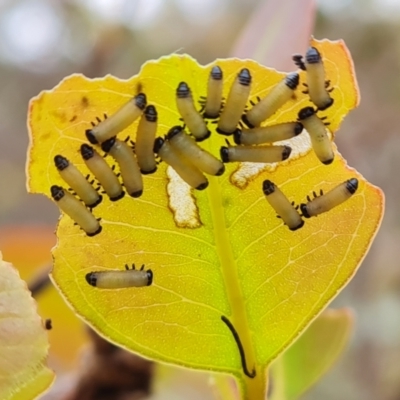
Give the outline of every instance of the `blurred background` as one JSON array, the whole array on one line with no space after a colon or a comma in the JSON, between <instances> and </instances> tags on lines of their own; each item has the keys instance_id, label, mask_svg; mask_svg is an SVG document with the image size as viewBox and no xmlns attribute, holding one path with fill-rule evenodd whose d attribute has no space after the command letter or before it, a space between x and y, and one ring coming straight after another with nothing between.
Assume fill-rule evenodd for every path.
<instances>
[{"instance_id":1,"label":"blurred background","mask_svg":"<svg viewBox=\"0 0 400 400\"><path fill-rule=\"evenodd\" d=\"M33 273L28 267L50 264L49 248L55 244L54 231L59 212L48 199L38 195L27 195L25 185L25 161L28 142L26 118L29 99L41 91L53 88L63 77L76 72L95 77L111 74L120 78L127 78L137 73L144 62L174 52L186 52L203 64L232 55L249 56L237 41L242 31L247 29L255 10L270 0L91 0L0 0L0 246L6 259L21 269L22 276L28 279ZM359 171L372 183L382 188L386 195L386 213L382 226L370 251L357 275L335 300L332 307L351 306L357 314L356 330L348 350L336 365L303 399L400 400L400 270L400 214L399 210L400 180L394 176L400 169L400 34L400 0L316 0L315 29L311 26L314 9L307 6L307 16L291 14L295 3L314 4L305 0L280 1L287 5L288 24L283 31L276 30L269 15L259 28L267 46L273 47L272 65L289 70L293 68L289 57L295 51L304 53L305 44L298 43L298 30L304 31L307 38L311 31L316 38L344 39L351 52L355 65L362 98L360 106L347 117L337 137L337 145L349 164ZM69 338L50 360L57 371L67 371L75 365L78 345L85 340L85 332L74 329L81 324L63 305L52 287L39 297L42 317L52 317L55 329L50 333L52 340L60 341L67 333ZM260 60L269 66L268 60Z\"/></svg>"}]
</instances>

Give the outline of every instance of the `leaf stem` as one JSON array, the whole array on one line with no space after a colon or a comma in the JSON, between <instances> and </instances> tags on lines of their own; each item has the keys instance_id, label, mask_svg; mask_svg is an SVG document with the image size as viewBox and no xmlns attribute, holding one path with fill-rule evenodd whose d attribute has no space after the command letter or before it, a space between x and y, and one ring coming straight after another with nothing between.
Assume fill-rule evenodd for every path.
<instances>
[{"instance_id":1,"label":"leaf stem","mask_svg":"<svg viewBox=\"0 0 400 400\"><path fill-rule=\"evenodd\" d=\"M243 384L244 399L249 400L259 400L265 398L266 378L265 374L256 363L254 348L252 344L251 335L248 325L246 311L244 305L244 301L240 285L240 280L238 276L229 235L226 223L223 203L222 202L223 197L219 180L219 178L210 178L210 183L207 191L210 204L211 215L213 222L217 253L219 258L226 289L227 293L228 301L231 307L231 315L228 316L239 336L246 356L246 360L249 370L256 369L256 374L254 378L250 378L243 373L242 385Z\"/></svg>"}]
</instances>

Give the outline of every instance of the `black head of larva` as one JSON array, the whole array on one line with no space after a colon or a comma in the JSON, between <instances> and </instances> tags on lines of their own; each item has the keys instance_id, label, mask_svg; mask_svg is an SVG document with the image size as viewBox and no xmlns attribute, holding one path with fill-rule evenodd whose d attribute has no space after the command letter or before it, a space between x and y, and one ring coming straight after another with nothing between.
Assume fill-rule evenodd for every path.
<instances>
[{"instance_id":1,"label":"black head of larva","mask_svg":"<svg viewBox=\"0 0 400 400\"><path fill-rule=\"evenodd\" d=\"M92 129L87 129L85 132L85 134L88 140L91 144L98 144L98 141L92 131Z\"/></svg>"},{"instance_id":2,"label":"black head of larva","mask_svg":"<svg viewBox=\"0 0 400 400\"><path fill-rule=\"evenodd\" d=\"M101 147L104 152L108 153L114 145L116 141L116 137L113 137L105 141L101 144Z\"/></svg>"},{"instance_id":3,"label":"black head of larva","mask_svg":"<svg viewBox=\"0 0 400 400\"><path fill-rule=\"evenodd\" d=\"M297 72L293 72L293 73L288 74L285 79L285 82L286 86L293 90L295 90L297 87L299 83L299 75Z\"/></svg>"},{"instance_id":4,"label":"black head of larva","mask_svg":"<svg viewBox=\"0 0 400 400\"><path fill-rule=\"evenodd\" d=\"M356 178L352 178L346 181L346 188L351 195L352 195L357 191L358 187L358 181Z\"/></svg>"},{"instance_id":5,"label":"black head of larva","mask_svg":"<svg viewBox=\"0 0 400 400\"><path fill-rule=\"evenodd\" d=\"M147 102L147 99L145 94L144 93L140 93L134 97L135 103L135 104L140 110L144 110L146 106Z\"/></svg>"},{"instance_id":6,"label":"black head of larva","mask_svg":"<svg viewBox=\"0 0 400 400\"><path fill-rule=\"evenodd\" d=\"M304 216L306 218L310 218L310 216L307 209L307 205L303 203L300 204L300 209L303 217Z\"/></svg>"},{"instance_id":7,"label":"black head of larva","mask_svg":"<svg viewBox=\"0 0 400 400\"><path fill-rule=\"evenodd\" d=\"M307 63L309 64L313 64L320 63L321 61L321 56L318 50L314 47L310 47L307 51L305 57Z\"/></svg>"},{"instance_id":8,"label":"black head of larva","mask_svg":"<svg viewBox=\"0 0 400 400\"><path fill-rule=\"evenodd\" d=\"M201 184L196 187L196 190L203 190L207 188L209 184L209 182L207 181Z\"/></svg>"},{"instance_id":9,"label":"black head of larva","mask_svg":"<svg viewBox=\"0 0 400 400\"><path fill-rule=\"evenodd\" d=\"M300 134L303 130L303 128L304 128L302 123L298 122L296 122L294 129L294 133L296 136Z\"/></svg>"},{"instance_id":10,"label":"black head of larva","mask_svg":"<svg viewBox=\"0 0 400 400\"><path fill-rule=\"evenodd\" d=\"M85 278L88 284L92 286L96 287L97 283L97 278L95 273L93 272L89 272L91 273L86 274Z\"/></svg>"},{"instance_id":11,"label":"black head of larva","mask_svg":"<svg viewBox=\"0 0 400 400\"><path fill-rule=\"evenodd\" d=\"M186 82L180 82L176 91L176 94L178 98L186 98L191 96L190 88L189 87Z\"/></svg>"},{"instance_id":12,"label":"black head of larva","mask_svg":"<svg viewBox=\"0 0 400 400\"><path fill-rule=\"evenodd\" d=\"M88 204L86 205L90 208L93 208L100 204L102 202L103 196L99 194L98 197L98 199L92 204Z\"/></svg>"},{"instance_id":13,"label":"black head of larva","mask_svg":"<svg viewBox=\"0 0 400 400\"><path fill-rule=\"evenodd\" d=\"M86 232L86 234L88 237L92 237L98 235L100 232L101 234L102 228L102 227L100 224L98 228L95 232Z\"/></svg>"},{"instance_id":14,"label":"black head of larva","mask_svg":"<svg viewBox=\"0 0 400 400\"><path fill-rule=\"evenodd\" d=\"M52 185L50 189L52 198L56 201L58 201L62 199L64 197L65 193L63 188L59 186L55 185Z\"/></svg>"},{"instance_id":15,"label":"black head of larva","mask_svg":"<svg viewBox=\"0 0 400 400\"><path fill-rule=\"evenodd\" d=\"M292 149L290 146L284 146L284 148L282 152L282 161L288 159L291 153Z\"/></svg>"},{"instance_id":16,"label":"black head of larva","mask_svg":"<svg viewBox=\"0 0 400 400\"><path fill-rule=\"evenodd\" d=\"M334 99L330 97L328 101L325 104L321 105L318 106L318 110L323 111L330 107L334 103Z\"/></svg>"},{"instance_id":17,"label":"black head of larva","mask_svg":"<svg viewBox=\"0 0 400 400\"><path fill-rule=\"evenodd\" d=\"M223 76L223 73L221 68L217 65L213 67L211 71L211 78L214 80L222 80Z\"/></svg>"},{"instance_id":18,"label":"black head of larva","mask_svg":"<svg viewBox=\"0 0 400 400\"><path fill-rule=\"evenodd\" d=\"M229 148L225 146L222 146L220 149L220 154L221 158L224 163L229 162Z\"/></svg>"},{"instance_id":19,"label":"black head of larva","mask_svg":"<svg viewBox=\"0 0 400 400\"><path fill-rule=\"evenodd\" d=\"M195 138L196 143L197 142L201 142L207 139L211 136L211 131L207 129L207 130L204 136Z\"/></svg>"},{"instance_id":20,"label":"black head of larva","mask_svg":"<svg viewBox=\"0 0 400 400\"><path fill-rule=\"evenodd\" d=\"M110 201L114 202L119 200L123 198L125 196L125 192L122 190L120 194L114 197L109 197Z\"/></svg>"},{"instance_id":21,"label":"black head of larva","mask_svg":"<svg viewBox=\"0 0 400 400\"><path fill-rule=\"evenodd\" d=\"M246 126L250 128L254 128L255 126L249 122L249 121L246 114L243 114L242 116L242 120Z\"/></svg>"},{"instance_id":22,"label":"black head of larva","mask_svg":"<svg viewBox=\"0 0 400 400\"><path fill-rule=\"evenodd\" d=\"M215 176L219 176L223 175L223 174L225 171L225 167L223 164L222 166L217 172L215 175Z\"/></svg>"},{"instance_id":23,"label":"black head of larva","mask_svg":"<svg viewBox=\"0 0 400 400\"><path fill-rule=\"evenodd\" d=\"M150 106L147 106L144 112L145 117L148 122L156 122L158 117L156 109L153 105L148 105Z\"/></svg>"},{"instance_id":24,"label":"black head of larva","mask_svg":"<svg viewBox=\"0 0 400 400\"><path fill-rule=\"evenodd\" d=\"M138 198L139 197L143 194L143 190L137 190L139 191L131 192L130 191L129 195L134 198Z\"/></svg>"},{"instance_id":25,"label":"black head of larva","mask_svg":"<svg viewBox=\"0 0 400 400\"><path fill-rule=\"evenodd\" d=\"M314 115L315 113L315 112L314 108L310 107L306 107L302 109L301 109L298 114L298 118L299 120L303 120L308 118Z\"/></svg>"},{"instance_id":26,"label":"black head of larva","mask_svg":"<svg viewBox=\"0 0 400 400\"><path fill-rule=\"evenodd\" d=\"M302 219L299 224L296 226L292 226L288 228L292 231L295 231L299 229L304 226L304 222Z\"/></svg>"},{"instance_id":27,"label":"black head of larva","mask_svg":"<svg viewBox=\"0 0 400 400\"><path fill-rule=\"evenodd\" d=\"M235 144L240 145L241 145L241 139L242 131L240 129L236 129L238 130L235 130L234 135L234 140Z\"/></svg>"},{"instance_id":28,"label":"black head of larva","mask_svg":"<svg viewBox=\"0 0 400 400\"><path fill-rule=\"evenodd\" d=\"M148 170L140 169L141 174L144 175L149 175L155 173L157 170L157 166L152 169L153 170ZM118 197L117 201L119 199Z\"/></svg>"},{"instance_id":29,"label":"black head of larva","mask_svg":"<svg viewBox=\"0 0 400 400\"><path fill-rule=\"evenodd\" d=\"M152 284L153 280L153 274L152 269L151 271L150 269L146 271L147 275L148 283L147 281L147 286L150 286Z\"/></svg>"},{"instance_id":30,"label":"black head of larva","mask_svg":"<svg viewBox=\"0 0 400 400\"><path fill-rule=\"evenodd\" d=\"M238 76L238 80L241 85L245 86L249 86L251 83L251 76L250 72L247 68L243 68L239 73Z\"/></svg>"},{"instance_id":31,"label":"black head of larva","mask_svg":"<svg viewBox=\"0 0 400 400\"><path fill-rule=\"evenodd\" d=\"M87 144L82 144L80 148L80 150L82 157L84 160L88 160L92 158L94 155L94 151L93 147L92 147Z\"/></svg>"},{"instance_id":32,"label":"black head of larva","mask_svg":"<svg viewBox=\"0 0 400 400\"><path fill-rule=\"evenodd\" d=\"M57 155L54 158L54 162L56 167L60 172L69 166L69 162L67 158L66 158L61 155Z\"/></svg>"},{"instance_id":33,"label":"black head of larva","mask_svg":"<svg viewBox=\"0 0 400 400\"><path fill-rule=\"evenodd\" d=\"M175 136L177 135L183 131L183 127L181 126L174 126L168 131L167 136L166 136L168 140L170 140Z\"/></svg>"},{"instance_id":34,"label":"black head of larva","mask_svg":"<svg viewBox=\"0 0 400 400\"><path fill-rule=\"evenodd\" d=\"M266 196L267 196L275 192L275 184L269 180L265 180L263 183L263 188L262 186L263 192Z\"/></svg>"},{"instance_id":35,"label":"black head of larva","mask_svg":"<svg viewBox=\"0 0 400 400\"><path fill-rule=\"evenodd\" d=\"M331 158L323 161L321 162L325 165L329 165L334 161L334 157Z\"/></svg>"},{"instance_id":36,"label":"black head of larva","mask_svg":"<svg viewBox=\"0 0 400 400\"><path fill-rule=\"evenodd\" d=\"M163 138L159 137L157 139L156 137L153 148L154 153L158 153L164 144L165 140Z\"/></svg>"}]
</instances>

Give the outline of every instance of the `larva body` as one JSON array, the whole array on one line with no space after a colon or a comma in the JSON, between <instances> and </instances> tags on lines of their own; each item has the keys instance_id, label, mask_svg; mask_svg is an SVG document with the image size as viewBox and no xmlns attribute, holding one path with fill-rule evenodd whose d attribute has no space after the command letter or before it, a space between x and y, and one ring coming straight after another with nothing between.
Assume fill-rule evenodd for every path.
<instances>
[{"instance_id":1,"label":"larva body","mask_svg":"<svg viewBox=\"0 0 400 400\"><path fill-rule=\"evenodd\" d=\"M156 109L153 105L146 106L146 108L139 122L136 138L135 149L137 160L142 174L149 174L153 173L157 170L157 166L153 149L157 128L157 121L158 117Z\"/></svg>"},{"instance_id":2,"label":"larva body","mask_svg":"<svg viewBox=\"0 0 400 400\"><path fill-rule=\"evenodd\" d=\"M223 162L244 162L267 163L272 163L279 162L285 160L290 156L292 148L288 146L231 146L227 147L223 146L220 151L221 157Z\"/></svg>"},{"instance_id":3,"label":"larva body","mask_svg":"<svg viewBox=\"0 0 400 400\"><path fill-rule=\"evenodd\" d=\"M218 117L220 113L222 103L223 81L223 73L220 67L217 65L211 69L207 88L207 95L204 112L204 118L214 119Z\"/></svg>"},{"instance_id":4,"label":"larva body","mask_svg":"<svg viewBox=\"0 0 400 400\"><path fill-rule=\"evenodd\" d=\"M307 218L313 217L328 211L338 206L344 202L351 198L358 188L358 181L356 178L352 178L340 184L330 191L320 196L315 198L307 203L302 203L300 206L303 216Z\"/></svg>"},{"instance_id":5,"label":"larva body","mask_svg":"<svg viewBox=\"0 0 400 400\"><path fill-rule=\"evenodd\" d=\"M328 165L332 163L334 159L334 155L331 142L328 136L326 127L321 119L316 115L315 110L311 107L305 107L299 111L298 116L299 120L307 131L310 137L312 146L314 152L318 158L323 164Z\"/></svg>"},{"instance_id":6,"label":"larva body","mask_svg":"<svg viewBox=\"0 0 400 400\"><path fill-rule=\"evenodd\" d=\"M232 85L225 104L220 116L218 123L217 132L224 135L230 135L234 133L245 108L251 89L251 76L250 72L246 67L239 72Z\"/></svg>"},{"instance_id":7,"label":"larva body","mask_svg":"<svg viewBox=\"0 0 400 400\"><path fill-rule=\"evenodd\" d=\"M91 144L96 144L101 143L115 136L134 122L142 114L147 102L146 96L144 93L140 93L126 103L112 115L102 121L96 126L90 129L86 130L86 136Z\"/></svg>"},{"instance_id":8,"label":"larva body","mask_svg":"<svg viewBox=\"0 0 400 400\"><path fill-rule=\"evenodd\" d=\"M288 199L278 187L274 183L269 180L265 180L263 183L263 191L266 198L268 202L289 228L290 230L294 231L302 227L304 223L299 213Z\"/></svg>"},{"instance_id":9,"label":"larva body","mask_svg":"<svg viewBox=\"0 0 400 400\"><path fill-rule=\"evenodd\" d=\"M66 214L83 229L88 236L94 236L99 233L100 233L102 229L99 222L87 208L76 198L63 188L59 186L53 185L51 188L51 194L53 199L61 210Z\"/></svg>"},{"instance_id":10,"label":"larva body","mask_svg":"<svg viewBox=\"0 0 400 400\"><path fill-rule=\"evenodd\" d=\"M102 197L93 187L87 180L83 174L66 158L61 155L56 155L54 158L54 162L57 169L61 177L76 193L88 207L92 208L99 204L102 200Z\"/></svg>"},{"instance_id":11,"label":"larva body","mask_svg":"<svg viewBox=\"0 0 400 400\"><path fill-rule=\"evenodd\" d=\"M134 198L142 196L143 190L143 179L134 153L131 147L125 142L115 138L112 138L107 141L102 143L102 149L113 157L116 162L118 163L123 183L128 194Z\"/></svg>"},{"instance_id":12,"label":"larva body","mask_svg":"<svg viewBox=\"0 0 400 400\"><path fill-rule=\"evenodd\" d=\"M111 201L116 201L120 199L124 196L124 192L122 187L117 177L111 168L105 160L98 153L94 148L86 144L83 144L80 149L82 157L87 167L100 183L104 190L107 194Z\"/></svg>"},{"instance_id":13,"label":"larva body","mask_svg":"<svg viewBox=\"0 0 400 400\"><path fill-rule=\"evenodd\" d=\"M200 113L196 110L190 88L185 82L181 82L178 86L176 93L176 102L178 110L184 122L187 126L188 130L190 131L197 141L202 141L206 139L211 135L204 120Z\"/></svg>"},{"instance_id":14,"label":"larva body","mask_svg":"<svg viewBox=\"0 0 400 400\"><path fill-rule=\"evenodd\" d=\"M307 81L308 93L312 102L317 106L319 110L325 110L333 104L334 100L330 96L327 90L326 86L325 71L322 58L318 50L314 47L310 47L307 52L305 58L306 77Z\"/></svg>"},{"instance_id":15,"label":"larva body","mask_svg":"<svg viewBox=\"0 0 400 400\"><path fill-rule=\"evenodd\" d=\"M199 190L204 190L208 185L208 181L202 172L185 157L178 153L172 146L169 142L161 138L157 138L154 145L154 152L158 154L161 159L173 168L182 179L193 188Z\"/></svg>"},{"instance_id":16,"label":"larva body","mask_svg":"<svg viewBox=\"0 0 400 400\"><path fill-rule=\"evenodd\" d=\"M238 130L234 135L234 139L236 144L241 145L252 145L269 143L273 143L279 141L290 139L300 134L303 129L303 125L299 122L288 122L279 124L262 127L255 127L257 128Z\"/></svg>"},{"instance_id":17,"label":"larva body","mask_svg":"<svg viewBox=\"0 0 400 400\"><path fill-rule=\"evenodd\" d=\"M182 155L190 160L195 166L206 174L219 176L223 174L225 168L224 164L210 153L203 149L188 135L184 132L183 128L179 126L174 126L168 133L167 137L172 147Z\"/></svg>"},{"instance_id":18,"label":"larva body","mask_svg":"<svg viewBox=\"0 0 400 400\"><path fill-rule=\"evenodd\" d=\"M292 98L295 90L299 83L299 73L290 73L283 80L273 87L269 93L249 110L243 117L243 121L248 127L252 128L260 126L261 123L266 120L274 114L286 103Z\"/></svg>"},{"instance_id":19,"label":"larva body","mask_svg":"<svg viewBox=\"0 0 400 400\"><path fill-rule=\"evenodd\" d=\"M150 286L153 281L153 274L151 270L143 270L145 269L137 270L135 268L129 269L126 265L126 270L112 271L111 270L105 271L96 271L88 273L85 278L90 285L101 289L112 289L136 287L141 287Z\"/></svg>"}]
</instances>

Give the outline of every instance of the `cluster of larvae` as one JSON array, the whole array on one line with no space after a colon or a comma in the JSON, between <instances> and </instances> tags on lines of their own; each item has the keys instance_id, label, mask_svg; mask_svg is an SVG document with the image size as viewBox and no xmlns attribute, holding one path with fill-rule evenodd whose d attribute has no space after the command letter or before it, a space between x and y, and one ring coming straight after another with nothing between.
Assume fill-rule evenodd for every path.
<instances>
[{"instance_id":1,"label":"cluster of larvae","mask_svg":"<svg viewBox=\"0 0 400 400\"><path fill-rule=\"evenodd\" d=\"M310 137L313 150L320 161L327 165L333 162L334 155L326 127L326 117L320 118L317 112L328 108L335 102L330 93L333 89L326 80L322 57L316 48L310 47L304 58L299 55L292 56L295 64L306 72L305 90L314 106L305 107L298 111L298 120L267 126L260 126L294 96L299 84L298 72L289 73L262 98L248 107L252 79L251 72L246 67L240 70L230 88L227 98L223 99L223 70L217 65L211 68L207 88L207 96L200 101L202 110L198 110L187 82L180 82L176 91L176 105L183 123L172 127L164 137L157 137L158 114L154 105L147 105L146 93L139 93L109 117L105 116L86 131L86 137L90 144L82 144L80 151L84 163L99 183L97 188L66 157L57 154L54 158L55 165L69 190L54 184L51 188L51 195L62 211L68 215L90 236L100 233L102 228L99 221L91 212L103 199L102 194L106 194L110 201L119 201L126 193L135 199L143 194L143 175L155 173L160 160L172 167L182 179L194 189L203 191L208 185L207 175L220 177L225 171L224 163L233 162L275 163L288 159L292 150L290 146L272 144L280 141L290 139L302 133L305 127ZM275 184L267 179L263 183L262 188L267 200L290 230L297 230L305 224L303 218L309 218L330 210L350 198L357 190L358 182L354 177L327 192L295 207ZM121 281L127 286L146 286L152 283L152 272L132 268L115 275L115 271L93 272L87 275L87 282L96 287L121 287ZM211 136L207 122L216 124L216 132L221 135L232 136L235 145L221 146L219 159L198 144ZM139 119L135 143L118 139L117 135ZM119 168L119 175L97 150L101 150L114 159Z\"/></svg>"}]
</instances>

